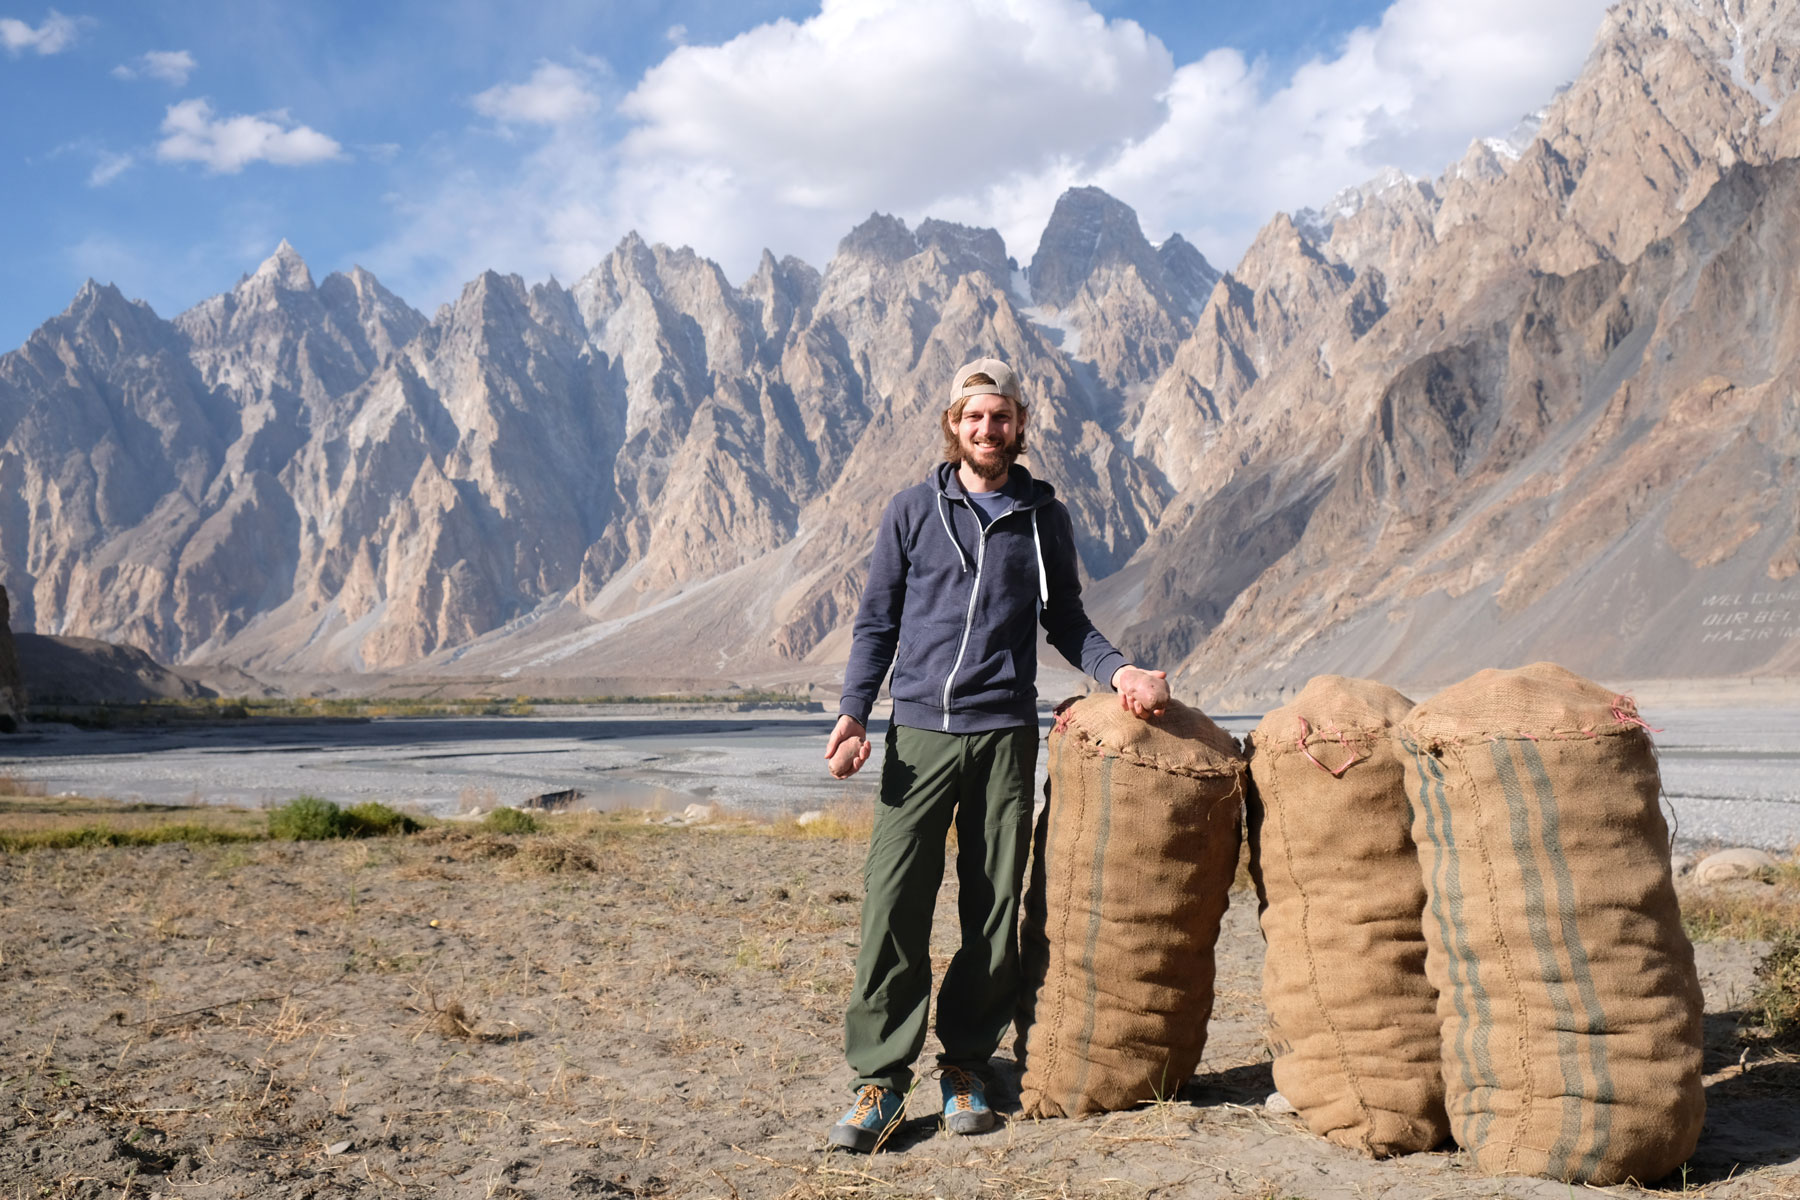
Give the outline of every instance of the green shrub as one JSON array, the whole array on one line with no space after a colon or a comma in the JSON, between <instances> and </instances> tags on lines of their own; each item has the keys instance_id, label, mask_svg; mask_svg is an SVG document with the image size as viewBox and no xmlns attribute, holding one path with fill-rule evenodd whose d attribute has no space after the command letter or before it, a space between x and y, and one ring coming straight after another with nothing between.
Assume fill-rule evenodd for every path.
<instances>
[{"instance_id":1,"label":"green shrub","mask_svg":"<svg viewBox=\"0 0 1800 1200\"><path fill-rule=\"evenodd\" d=\"M355 837L389 836L414 833L423 828L422 824L410 816L378 802L369 801L353 806L343 812L345 835Z\"/></svg>"},{"instance_id":2,"label":"green shrub","mask_svg":"<svg viewBox=\"0 0 1800 1200\"><path fill-rule=\"evenodd\" d=\"M320 840L347 836L350 832L346 815L336 803L310 794L303 794L269 812L269 831L272 838L294 840Z\"/></svg>"},{"instance_id":3,"label":"green shrub","mask_svg":"<svg viewBox=\"0 0 1800 1200\"><path fill-rule=\"evenodd\" d=\"M528 813L510 807L498 807L487 813L483 820L483 826L489 831L502 834L531 834L539 832L541 825L537 818Z\"/></svg>"}]
</instances>

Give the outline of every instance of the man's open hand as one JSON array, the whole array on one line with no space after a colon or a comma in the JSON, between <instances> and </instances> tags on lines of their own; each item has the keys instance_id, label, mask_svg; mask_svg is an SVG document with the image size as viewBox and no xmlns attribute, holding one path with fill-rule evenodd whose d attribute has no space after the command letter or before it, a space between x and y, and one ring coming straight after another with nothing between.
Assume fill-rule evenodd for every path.
<instances>
[{"instance_id":1,"label":"man's open hand","mask_svg":"<svg viewBox=\"0 0 1800 1200\"><path fill-rule=\"evenodd\" d=\"M847 715L842 715L829 737L825 753L829 770L834 778L845 779L855 774L870 757L871 747L863 725Z\"/></svg>"},{"instance_id":2,"label":"man's open hand","mask_svg":"<svg viewBox=\"0 0 1800 1200\"><path fill-rule=\"evenodd\" d=\"M1119 694L1122 707L1141 719L1162 715L1166 710L1171 697L1166 681L1166 672L1159 670L1146 670L1128 665L1118 669L1110 683Z\"/></svg>"}]
</instances>

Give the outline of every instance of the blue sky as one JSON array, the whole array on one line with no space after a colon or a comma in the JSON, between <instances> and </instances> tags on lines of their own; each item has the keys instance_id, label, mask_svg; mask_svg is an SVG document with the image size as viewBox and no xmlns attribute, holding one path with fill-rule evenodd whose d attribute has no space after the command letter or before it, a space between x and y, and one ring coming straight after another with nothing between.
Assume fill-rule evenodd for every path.
<instances>
[{"instance_id":1,"label":"blue sky","mask_svg":"<svg viewBox=\"0 0 1800 1200\"><path fill-rule=\"evenodd\" d=\"M1276 209L1317 203L1389 166L1436 175L1476 137L1502 134L1578 70L1603 13L1601 0L1272 0L1260 5L1197 5L1169 0L761 0L529 4L216 0L35 4L0 2L0 349L17 346L91 275L171 316L251 271L285 236L320 277L359 262L427 313L485 267L573 282L633 227L651 239L691 245L741 281L763 246L823 265L839 237L872 210L995 226L1023 264L1058 193L1071 184L1099 184L1135 207L1152 239L1179 231L1227 268Z\"/></svg>"}]
</instances>

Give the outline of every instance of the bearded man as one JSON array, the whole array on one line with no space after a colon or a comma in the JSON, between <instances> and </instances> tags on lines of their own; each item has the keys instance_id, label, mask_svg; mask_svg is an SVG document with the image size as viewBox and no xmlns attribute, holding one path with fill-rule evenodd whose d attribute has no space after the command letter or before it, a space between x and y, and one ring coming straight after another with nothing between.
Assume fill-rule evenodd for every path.
<instances>
[{"instance_id":1,"label":"bearded man","mask_svg":"<svg viewBox=\"0 0 1800 1200\"><path fill-rule=\"evenodd\" d=\"M1122 705L1142 717L1161 713L1170 699L1163 672L1135 668L1093 627L1082 606L1071 519L1051 488L1015 463L1024 450L1028 413L1015 372L999 359L980 358L955 373L943 419L944 459L926 481L896 494L881 520L853 636L837 722L825 749L834 774L847 778L868 760L865 722L891 665L893 707L867 861L860 950L846 1022L846 1054L855 1075L856 1103L828 1132L831 1144L865 1152L875 1148L904 1111L915 1059L924 1045L930 991L929 937L951 823L956 824L961 942L939 990L936 1025L943 1120L952 1133L977 1133L995 1124L987 1099L988 1064L1014 1014L1019 975L1015 928L1027 850L1039 732L1035 683L1038 624L1065 659L1119 693Z\"/></svg>"}]
</instances>

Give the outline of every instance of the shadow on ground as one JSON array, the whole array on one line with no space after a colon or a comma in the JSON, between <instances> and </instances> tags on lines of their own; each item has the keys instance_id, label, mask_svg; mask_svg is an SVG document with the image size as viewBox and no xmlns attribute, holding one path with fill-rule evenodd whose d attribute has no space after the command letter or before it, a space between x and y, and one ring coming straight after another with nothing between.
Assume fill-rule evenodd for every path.
<instances>
[{"instance_id":1,"label":"shadow on ground","mask_svg":"<svg viewBox=\"0 0 1800 1200\"><path fill-rule=\"evenodd\" d=\"M1707 1013L1704 1070L1712 1082L1706 1087L1707 1115L1699 1145L1689 1164L1685 1183L1694 1187L1715 1183L1757 1168L1792 1162L1800 1156L1800 1057L1742 1039L1740 1033L1746 1021L1744 1012Z\"/></svg>"}]
</instances>

